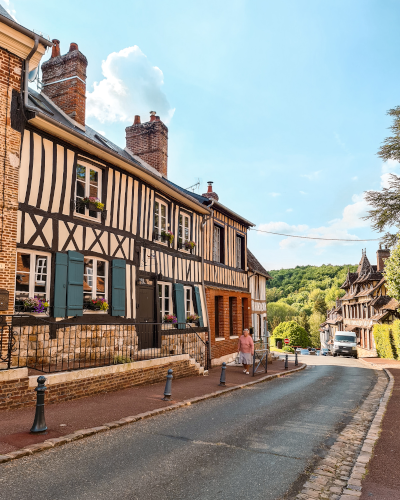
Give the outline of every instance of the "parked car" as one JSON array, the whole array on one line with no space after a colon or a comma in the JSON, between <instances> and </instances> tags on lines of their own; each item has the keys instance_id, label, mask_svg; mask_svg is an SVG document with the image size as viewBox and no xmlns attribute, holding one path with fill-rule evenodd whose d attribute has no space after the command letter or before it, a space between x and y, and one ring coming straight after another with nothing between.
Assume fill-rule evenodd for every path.
<instances>
[{"instance_id":1,"label":"parked car","mask_svg":"<svg viewBox=\"0 0 400 500\"><path fill-rule=\"evenodd\" d=\"M326 356L330 355L330 350L326 348L322 348L324 349L321 349L321 355Z\"/></svg>"},{"instance_id":2,"label":"parked car","mask_svg":"<svg viewBox=\"0 0 400 500\"><path fill-rule=\"evenodd\" d=\"M296 348L295 351L296 352L299 354L301 354L302 349L300 348Z\"/></svg>"},{"instance_id":3,"label":"parked car","mask_svg":"<svg viewBox=\"0 0 400 500\"><path fill-rule=\"evenodd\" d=\"M312 355L316 355L316 350L315 348L311 348L309 351L309 354Z\"/></svg>"},{"instance_id":4,"label":"parked car","mask_svg":"<svg viewBox=\"0 0 400 500\"><path fill-rule=\"evenodd\" d=\"M309 355L310 353L308 349L301 349L301 355Z\"/></svg>"}]
</instances>

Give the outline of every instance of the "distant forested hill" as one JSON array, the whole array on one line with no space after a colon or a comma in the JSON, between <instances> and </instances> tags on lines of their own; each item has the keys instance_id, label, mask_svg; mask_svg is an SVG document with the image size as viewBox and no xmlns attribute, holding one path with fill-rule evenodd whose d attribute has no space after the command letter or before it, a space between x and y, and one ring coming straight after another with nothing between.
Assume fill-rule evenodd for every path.
<instances>
[{"instance_id":1,"label":"distant forested hill","mask_svg":"<svg viewBox=\"0 0 400 500\"><path fill-rule=\"evenodd\" d=\"M292 269L283 269L269 272L273 279L267 282L267 301L269 330L273 331L281 321L295 320L308 331L315 346L319 344L319 326L325 319L327 310L332 308L335 304L336 299L344 295L344 291L339 288L345 280L348 271L353 272L357 269L356 265L333 266L328 264L320 266L298 266Z\"/></svg>"}]
</instances>

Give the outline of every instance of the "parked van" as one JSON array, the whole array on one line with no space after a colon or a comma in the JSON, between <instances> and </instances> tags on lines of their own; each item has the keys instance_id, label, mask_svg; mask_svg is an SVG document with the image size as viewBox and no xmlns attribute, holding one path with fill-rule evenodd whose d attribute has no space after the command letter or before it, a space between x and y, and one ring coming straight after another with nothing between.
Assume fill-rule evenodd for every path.
<instances>
[{"instance_id":1,"label":"parked van","mask_svg":"<svg viewBox=\"0 0 400 500\"><path fill-rule=\"evenodd\" d=\"M355 332L337 331L335 334L332 348L332 352L333 356L341 355L345 355L352 356L357 359L357 338Z\"/></svg>"}]
</instances>

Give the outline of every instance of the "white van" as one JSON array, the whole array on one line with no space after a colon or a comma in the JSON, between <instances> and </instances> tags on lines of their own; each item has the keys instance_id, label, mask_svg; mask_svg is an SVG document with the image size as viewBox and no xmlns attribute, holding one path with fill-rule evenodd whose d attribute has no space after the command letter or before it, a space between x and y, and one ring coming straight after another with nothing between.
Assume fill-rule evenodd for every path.
<instances>
[{"instance_id":1,"label":"white van","mask_svg":"<svg viewBox=\"0 0 400 500\"><path fill-rule=\"evenodd\" d=\"M341 355L345 355L352 356L357 358L357 338L355 332L337 331L335 334L332 348L332 352L333 356Z\"/></svg>"}]
</instances>

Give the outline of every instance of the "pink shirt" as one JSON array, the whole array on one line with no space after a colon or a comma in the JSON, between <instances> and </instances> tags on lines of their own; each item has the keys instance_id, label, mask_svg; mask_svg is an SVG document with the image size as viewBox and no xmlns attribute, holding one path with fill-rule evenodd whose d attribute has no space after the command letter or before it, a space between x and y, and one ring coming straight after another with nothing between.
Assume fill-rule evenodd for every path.
<instances>
[{"instance_id":1,"label":"pink shirt","mask_svg":"<svg viewBox=\"0 0 400 500\"><path fill-rule=\"evenodd\" d=\"M252 337L249 334L246 338L243 334L239 339L238 346L238 351L244 353L249 353L253 354L254 352L254 345Z\"/></svg>"}]
</instances>

